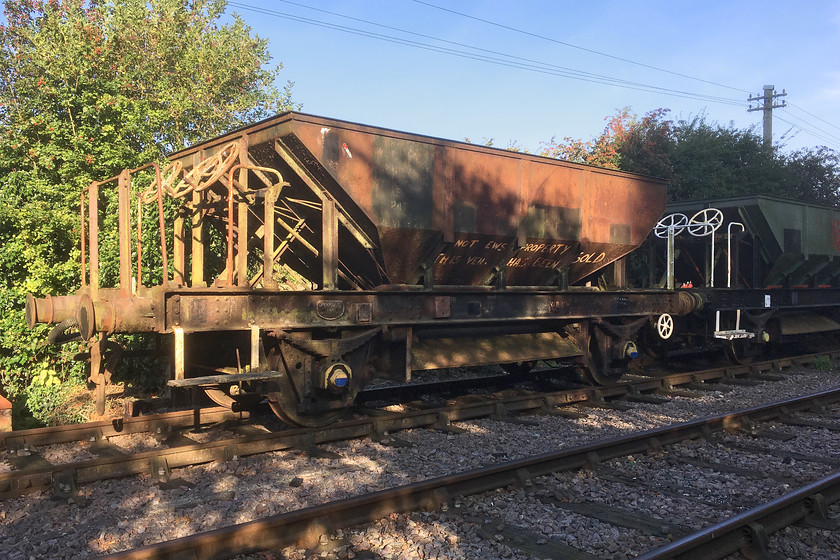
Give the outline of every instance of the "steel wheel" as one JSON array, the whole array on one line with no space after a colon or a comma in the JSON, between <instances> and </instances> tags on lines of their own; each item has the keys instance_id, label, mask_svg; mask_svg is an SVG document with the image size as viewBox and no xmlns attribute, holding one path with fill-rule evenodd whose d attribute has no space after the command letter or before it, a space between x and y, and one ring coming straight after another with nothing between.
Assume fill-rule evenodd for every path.
<instances>
[{"instance_id":1,"label":"steel wheel","mask_svg":"<svg viewBox=\"0 0 840 560\"><path fill-rule=\"evenodd\" d=\"M284 342L269 351L268 360L270 369L286 373L268 382L263 393L275 415L283 421L292 425L311 427L317 427L336 422L347 416L359 390L368 383L368 358L370 343L365 343L345 355L342 361L353 373L349 378L349 383L339 392L333 392L328 389L318 387L316 379L320 365L312 363L305 358L303 354ZM311 386L307 388L307 377Z\"/></svg>"},{"instance_id":2,"label":"steel wheel","mask_svg":"<svg viewBox=\"0 0 840 560\"><path fill-rule=\"evenodd\" d=\"M299 407L300 403L297 394L288 377L284 376L271 384L273 390L266 393L268 403L274 414L283 421L292 425L308 427L320 427L336 422L346 417L349 411L349 406L327 411L319 411L315 410L301 411Z\"/></svg>"},{"instance_id":3,"label":"steel wheel","mask_svg":"<svg viewBox=\"0 0 840 560\"><path fill-rule=\"evenodd\" d=\"M611 385L617 383L624 373L620 368L612 368L608 367L608 360L603 351L593 328L589 336L588 353L588 357L584 357L584 362L578 368L578 374L583 382L593 385Z\"/></svg>"},{"instance_id":4,"label":"steel wheel","mask_svg":"<svg viewBox=\"0 0 840 560\"><path fill-rule=\"evenodd\" d=\"M235 399L219 388L207 388L203 390L207 397L220 406L230 409L232 409L235 403Z\"/></svg>"},{"instance_id":5,"label":"steel wheel","mask_svg":"<svg viewBox=\"0 0 840 560\"><path fill-rule=\"evenodd\" d=\"M744 339L733 339L725 343L725 351L728 358L732 363L739 365L747 365L753 362L760 352L760 348Z\"/></svg>"}]
</instances>

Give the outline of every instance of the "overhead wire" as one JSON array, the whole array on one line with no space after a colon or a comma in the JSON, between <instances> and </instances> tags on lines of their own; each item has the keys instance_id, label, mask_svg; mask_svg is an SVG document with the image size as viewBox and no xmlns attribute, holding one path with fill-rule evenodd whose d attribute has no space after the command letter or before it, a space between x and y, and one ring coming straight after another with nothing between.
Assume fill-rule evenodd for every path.
<instances>
[{"instance_id":1,"label":"overhead wire","mask_svg":"<svg viewBox=\"0 0 840 560\"><path fill-rule=\"evenodd\" d=\"M470 52L346 26L234 1L228 3L229 6L316 26L370 38L464 58L503 66L589 82L642 91L729 105L743 106L742 100L698 93L635 82L538 61L419 33L308 6L288 0L280 0L286 3L310 9L327 14L440 42L470 49L477 52ZM496 55L489 56L480 52Z\"/></svg>"},{"instance_id":2,"label":"overhead wire","mask_svg":"<svg viewBox=\"0 0 840 560\"><path fill-rule=\"evenodd\" d=\"M278 0L281 2L315 11L350 20L407 34L470 49L541 66L578 74L589 77L602 79L634 85L641 85L636 82L614 78L590 72L539 61L506 53L433 36L356 17L310 6L290 0ZM248 4L236 2L231 2L232 5L237 5L249 10ZM272 11L265 8L266 13Z\"/></svg>"},{"instance_id":3,"label":"overhead wire","mask_svg":"<svg viewBox=\"0 0 840 560\"><path fill-rule=\"evenodd\" d=\"M821 133L786 119L777 115L773 115L775 119L788 124L816 138L825 142L836 149L840 147L840 139L834 136Z\"/></svg>"},{"instance_id":4,"label":"overhead wire","mask_svg":"<svg viewBox=\"0 0 840 560\"><path fill-rule=\"evenodd\" d=\"M446 39L310 6L291 0L279 0L284 3L341 18L469 50L467 51L389 35L296 15L235 1L229 2L230 6L263 14L377 40L471 60L517 69L627 89L734 106L743 106L743 100L698 93L631 81L527 58ZM662 68L576 45L440 6L423 0L412 0L420 4L487 24L605 57L708 84L745 93L750 91ZM839 138L798 116L788 113L790 117L805 123L805 127L776 116L779 120L787 123L821 140L840 142ZM837 126L793 104L788 105L822 122L840 130Z\"/></svg>"},{"instance_id":5,"label":"overhead wire","mask_svg":"<svg viewBox=\"0 0 840 560\"><path fill-rule=\"evenodd\" d=\"M790 107L794 108L822 122L840 131L840 126L834 124L821 118L818 116L792 103L787 102L789 103L785 104Z\"/></svg>"},{"instance_id":6,"label":"overhead wire","mask_svg":"<svg viewBox=\"0 0 840 560\"><path fill-rule=\"evenodd\" d=\"M584 47L513 27L508 25L478 17L441 6L422 0L412 0L415 2L439 10L508 30L521 34L548 41L568 47L631 64L712 85L745 93L750 93L750 91L670 70L651 65Z\"/></svg>"},{"instance_id":7,"label":"overhead wire","mask_svg":"<svg viewBox=\"0 0 840 560\"><path fill-rule=\"evenodd\" d=\"M497 22L455 10L423 0L412 0L416 3L449 13L528 36L540 39L601 56L658 71L716 86L746 93L751 91L707 80L686 74L647 64L573 44ZM832 139L840 142L839 138L823 130L802 118L791 115L792 117L803 121L811 128L825 134L820 139ZM840 131L840 127L806 110L791 103L787 104L826 124ZM815 134L810 130L799 127L810 134Z\"/></svg>"},{"instance_id":8,"label":"overhead wire","mask_svg":"<svg viewBox=\"0 0 840 560\"><path fill-rule=\"evenodd\" d=\"M822 138L834 142L840 143L840 137L824 130L807 121L788 112L786 114L790 117L800 122L806 126L814 135L818 134L822 136ZM806 129L800 125L796 125L804 130Z\"/></svg>"}]
</instances>

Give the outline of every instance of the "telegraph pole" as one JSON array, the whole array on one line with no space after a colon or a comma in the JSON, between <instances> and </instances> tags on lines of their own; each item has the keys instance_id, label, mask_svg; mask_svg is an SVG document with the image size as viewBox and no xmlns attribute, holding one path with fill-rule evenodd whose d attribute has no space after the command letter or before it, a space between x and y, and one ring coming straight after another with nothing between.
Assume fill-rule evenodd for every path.
<instances>
[{"instance_id":1,"label":"telegraph pole","mask_svg":"<svg viewBox=\"0 0 840 560\"><path fill-rule=\"evenodd\" d=\"M758 95L754 96L750 95L748 99L749 102L763 102L754 108L751 103L747 111L750 112L764 110L763 125L763 142L765 146L772 146L772 109L785 107L787 102L783 101L778 104L774 103L774 99L786 96L785 90L781 93L776 93L773 85L764 85L764 96Z\"/></svg>"}]
</instances>

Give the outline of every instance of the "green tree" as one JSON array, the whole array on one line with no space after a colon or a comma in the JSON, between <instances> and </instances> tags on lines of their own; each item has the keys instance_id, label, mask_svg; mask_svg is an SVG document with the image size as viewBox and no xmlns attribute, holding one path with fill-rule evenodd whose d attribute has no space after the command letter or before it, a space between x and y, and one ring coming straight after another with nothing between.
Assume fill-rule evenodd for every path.
<instances>
[{"instance_id":1,"label":"green tree","mask_svg":"<svg viewBox=\"0 0 840 560\"><path fill-rule=\"evenodd\" d=\"M668 195L671 200L685 200L753 194L768 194L782 196L793 196L785 179L784 162L778 153L778 148L764 145L762 139L752 129L740 130L731 125L723 126L716 123L708 123L703 115L678 122L674 130L671 160L675 177Z\"/></svg>"},{"instance_id":2,"label":"green tree","mask_svg":"<svg viewBox=\"0 0 840 560\"><path fill-rule=\"evenodd\" d=\"M582 141L567 137L560 142L553 138L545 144L539 155L609 168L665 177L670 177L672 173L669 153L672 143L672 122L667 119L668 109L658 109L650 112L641 117L631 111L630 107L625 107L612 116L607 118L607 125L601 135L591 141Z\"/></svg>"},{"instance_id":3,"label":"green tree","mask_svg":"<svg viewBox=\"0 0 840 560\"><path fill-rule=\"evenodd\" d=\"M621 143L617 146L618 162L618 168L625 171L667 178L674 180L674 169L672 159L674 128L674 123L667 118L670 110L661 108L649 112L640 118L634 117L625 128L621 137Z\"/></svg>"},{"instance_id":4,"label":"green tree","mask_svg":"<svg viewBox=\"0 0 840 560\"><path fill-rule=\"evenodd\" d=\"M28 334L22 320L23 295L28 291L37 295L66 293L78 286L79 193L93 180L111 177L124 168L164 158L163 154L293 106L290 82L279 90L274 84L282 65L270 66L267 41L254 35L237 15L225 24L219 22L227 3L223 0L5 0L4 5L5 25L0 26L0 301L5 303L0 335L0 369L6 394L18 392L29 382L32 372L49 366L52 355L38 345L44 336Z\"/></svg>"},{"instance_id":5,"label":"green tree","mask_svg":"<svg viewBox=\"0 0 840 560\"><path fill-rule=\"evenodd\" d=\"M658 109L639 117L626 107L608 119L608 125L599 137L586 142L569 138L558 143L554 138L546 144L540 155L666 178L670 181L669 200L690 200L753 194L768 194L805 201L840 206L840 154L825 147L803 150L787 155L782 152L783 146L765 146L760 136L752 129L743 130L706 121L705 114L674 122L667 119L668 109Z\"/></svg>"},{"instance_id":6,"label":"green tree","mask_svg":"<svg viewBox=\"0 0 840 560\"><path fill-rule=\"evenodd\" d=\"M791 187L791 194L785 194L803 201L829 205L840 207L840 154L836 151L823 147L799 150L785 158L785 167Z\"/></svg>"},{"instance_id":7,"label":"green tree","mask_svg":"<svg viewBox=\"0 0 840 560\"><path fill-rule=\"evenodd\" d=\"M591 141L584 141L570 137L565 137L559 143L554 136L547 142L543 143L544 147L538 154L542 156L614 169L620 169L619 148L623 145L628 129L632 127L636 116L631 111L629 107L625 107L615 115L606 119L608 123L601 135Z\"/></svg>"}]
</instances>

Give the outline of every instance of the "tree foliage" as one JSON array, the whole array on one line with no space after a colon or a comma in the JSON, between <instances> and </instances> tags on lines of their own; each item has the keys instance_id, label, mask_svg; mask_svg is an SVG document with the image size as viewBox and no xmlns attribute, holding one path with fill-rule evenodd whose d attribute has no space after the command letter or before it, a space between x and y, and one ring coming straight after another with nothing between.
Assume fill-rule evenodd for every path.
<instances>
[{"instance_id":1,"label":"tree foliage","mask_svg":"<svg viewBox=\"0 0 840 560\"><path fill-rule=\"evenodd\" d=\"M4 5L5 25L0 26L0 286L3 301L21 306L26 291L39 295L71 292L78 282L79 194L92 181L114 176L122 169L161 159L163 154L291 107L291 83L278 90L274 84L282 65L270 67L267 41L254 35L237 15L225 24L219 22L227 3L223 0L5 0ZM10 368L26 381L28 368L46 359L22 333L24 328L17 317L5 318L0 340L0 369L4 370L4 387L9 393Z\"/></svg>"},{"instance_id":2,"label":"tree foliage","mask_svg":"<svg viewBox=\"0 0 840 560\"><path fill-rule=\"evenodd\" d=\"M669 200L701 199L751 194L767 194L840 207L840 154L825 147L801 150L790 154L783 153L783 146L765 146L761 137L752 129L743 130L708 122L704 115L674 122L668 119L668 109L656 109L640 118L627 107L608 118L608 125L599 137L585 142L567 137L560 143L553 139L544 146L541 155L667 178L670 182Z\"/></svg>"}]
</instances>

